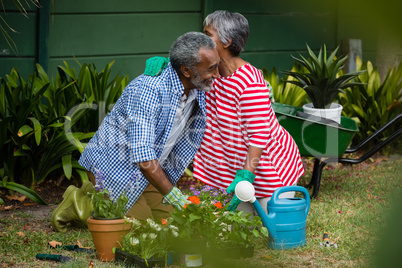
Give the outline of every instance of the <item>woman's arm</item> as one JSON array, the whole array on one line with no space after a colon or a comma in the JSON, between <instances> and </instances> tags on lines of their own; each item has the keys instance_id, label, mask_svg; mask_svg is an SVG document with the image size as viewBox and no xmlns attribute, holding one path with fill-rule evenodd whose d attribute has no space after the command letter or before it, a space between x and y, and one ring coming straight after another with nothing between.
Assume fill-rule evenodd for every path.
<instances>
[{"instance_id":1,"label":"woman's arm","mask_svg":"<svg viewBox=\"0 0 402 268\"><path fill-rule=\"evenodd\" d=\"M253 173L254 173L259 163L264 148L261 148L250 145L248 149L248 151L245 163L243 169L245 169Z\"/></svg>"}]
</instances>

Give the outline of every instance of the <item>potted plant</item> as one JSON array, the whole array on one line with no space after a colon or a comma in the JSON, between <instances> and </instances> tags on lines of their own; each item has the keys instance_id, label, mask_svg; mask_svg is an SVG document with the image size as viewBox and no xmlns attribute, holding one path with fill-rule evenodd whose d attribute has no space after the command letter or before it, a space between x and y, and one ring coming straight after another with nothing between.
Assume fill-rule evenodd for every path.
<instances>
[{"instance_id":1,"label":"potted plant","mask_svg":"<svg viewBox=\"0 0 402 268\"><path fill-rule=\"evenodd\" d=\"M88 228L91 233L98 257L102 261L111 261L116 257L112 249L119 246L123 236L127 234L131 228L131 224L126 224L124 217L126 213L126 204L129 202L126 193L128 189L124 191L116 198L105 188L103 182L104 178L100 171L97 171L95 177L96 183L94 192L88 194L91 199L91 203L93 207L92 216L88 218L87 222L88 224ZM130 182L127 188L131 186Z\"/></svg>"},{"instance_id":2,"label":"potted plant","mask_svg":"<svg viewBox=\"0 0 402 268\"><path fill-rule=\"evenodd\" d=\"M251 213L246 214L242 211L228 211L217 221L224 227L218 238L210 242L211 254L214 255L225 258L244 258L253 256L254 246L254 239L261 237L268 237L268 230L263 225L260 217L256 216L253 217Z\"/></svg>"},{"instance_id":3,"label":"potted plant","mask_svg":"<svg viewBox=\"0 0 402 268\"><path fill-rule=\"evenodd\" d=\"M198 266L190 259L195 259L200 260L197 265L202 265L202 262L211 262L216 258L231 258L252 257L254 248L253 243L255 237L267 236L268 232L266 228L262 226L262 220L258 217L254 217L250 214L245 215L243 211L238 211L232 212L225 209L229 204L231 196L221 189L217 189L209 186L201 186L203 187L190 188L190 194L196 194L189 197L190 204L186 205L183 210L177 209L171 213L172 217L179 229L179 241L176 243L182 247L176 247L176 251L179 252L182 260L187 266Z\"/></svg>"},{"instance_id":4,"label":"potted plant","mask_svg":"<svg viewBox=\"0 0 402 268\"><path fill-rule=\"evenodd\" d=\"M339 48L338 46L327 58L326 46L324 44L324 49L320 49L318 56L315 55L308 45L307 45L309 60L300 55L301 59L292 56L296 61L304 66L308 71L307 73L284 71L284 73L297 79L297 81L292 80L287 82L294 84L304 89L312 103L305 104L303 107L304 112L310 114L326 118L335 121L340 125L340 118L342 110L342 106L337 103L333 103L339 92L343 92L342 89L356 85L360 85L360 83L354 83L350 81L364 72L365 71L357 71L346 74L342 74L341 70L342 70L344 62L347 60L348 56L344 56L337 59L336 54Z\"/></svg>"},{"instance_id":5,"label":"potted plant","mask_svg":"<svg viewBox=\"0 0 402 268\"><path fill-rule=\"evenodd\" d=\"M173 220L172 218L166 219L161 219L161 223L158 223L151 219L147 219L146 221L140 221L136 219L132 219L126 218L126 221L131 224L131 231L122 239L122 247L116 249L116 260L124 262L127 265L141 267L155 267L153 266L163 267L172 263L173 259L171 250L175 236L178 237L178 227L172 224Z\"/></svg>"},{"instance_id":6,"label":"potted plant","mask_svg":"<svg viewBox=\"0 0 402 268\"><path fill-rule=\"evenodd\" d=\"M198 196L191 196L187 199L192 203L185 205L183 209L175 208L175 211L170 213L174 223L179 229L179 234L176 240L174 249L180 258L182 263L186 264L189 268L203 265L203 260L202 256L206 254L208 242L217 238L224 227L218 222L218 218L222 216L224 211L222 203L218 201L214 202L205 201L201 201Z\"/></svg>"}]
</instances>

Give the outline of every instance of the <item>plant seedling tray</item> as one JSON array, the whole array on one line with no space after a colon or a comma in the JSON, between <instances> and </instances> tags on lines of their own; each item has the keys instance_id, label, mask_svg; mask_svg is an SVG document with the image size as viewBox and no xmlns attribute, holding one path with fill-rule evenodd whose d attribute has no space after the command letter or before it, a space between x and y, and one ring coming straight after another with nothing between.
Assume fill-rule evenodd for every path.
<instances>
[{"instance_id":1,"label":"plant seedling tray","mask_svg":"<svg viewBox=\"0 0 402 268\"><path fill-rule=\"evenodd\" d=\"M123 262L124 263L126 267L137 267L141 268L160 267L166 267L165 258L151 258L147 260L148 264L148 267L144 259L136 255L131 254L124 251L119 248L116 248L115 255L115 260L119 262ZM168 257L168 264L172 263L169 260L169 255Z\"/></svg>"},{"instance_id":2,"label":"plant seedling tray","mask_svg":"<svg viewBox=\"0 0 402 268\"><path fill-rule=\"evenodd\" d=\"M294 139L302 156L313 156L317 158L324 157L341 157L349 145L354 135L358 130L356 123L353 119L342 116L341 119L341 126L331 124L327 124L297 116L297 112L303 112L303 109L298 107L277 103L272 103L272 106L280 125L284 127Z\"/></svg>"}]
</instances>

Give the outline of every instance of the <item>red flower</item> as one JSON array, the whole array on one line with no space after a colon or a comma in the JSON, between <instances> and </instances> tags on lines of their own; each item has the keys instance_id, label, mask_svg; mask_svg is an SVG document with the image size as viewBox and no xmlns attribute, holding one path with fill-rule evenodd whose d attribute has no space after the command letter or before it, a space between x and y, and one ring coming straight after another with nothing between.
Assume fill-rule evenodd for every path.
<instances>
[{"instance_id":1,"label":"red flower","mask_svg":"<svg viewBox=\"0 0 402 268\"><path fill-rule=\"evenodd\" d=\"M167 224L167 220L162 218L161 219L162 225L166 225Z\"/></svg>"},{"instance_id":2,"label":"red flower","mask_svg":"<svg viewBox=\"0 0 402 268\"><path fill-rule=\"evenodd\" d=\"M223 207L221 202L218 202L214 204L218 209L222 209Z\"/></svg>"},{"instance_id":3,"label":"red flower","mask_svg":"<svg viewBox=\"0 0 402 268\"><path fill-rule=\"evenodd\" d=\"M196 204L200 204L200 200L199 197L195 196L191 196L189 197L188 198L188 199L191 203Z\"/></svg>"}]
</instances>

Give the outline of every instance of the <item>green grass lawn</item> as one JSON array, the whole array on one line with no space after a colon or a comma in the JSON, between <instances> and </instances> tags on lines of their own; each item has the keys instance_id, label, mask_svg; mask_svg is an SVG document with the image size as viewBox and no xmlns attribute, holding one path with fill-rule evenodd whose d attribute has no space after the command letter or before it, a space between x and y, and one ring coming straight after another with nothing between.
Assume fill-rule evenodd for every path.
<instances>
[{"instance_id":1,"label":"green grass lawn","mask_svg":"<svg viewBox=\"0 0 402 268\"><path fill-rule=\"evenodd\" d=\"M401 236L395 219L387 220L389 212L398 200L401 193L401 157L397 155L380 162L368 160L361 164L348 166L343 165L329 166L324 169L322 176L321 187L317 199L312 200L309 214L307 220L307 245L301 248L290 250L269 250L263 240L257 241L254 257L232 261L219 261L206 267L320 267L373 267L373 260L398 249L391 245L392 241L400 240ZM120 267L115 263L103 263L97 260L94 255L88 255L52 249L47 246L48 242L54 240L59 241L66 245L76 244L77 239L85 246L93 246L90 233L85 229L72 229L65 234L56 233L47 228L42 230L30 225L27 229L26 222L32 215L24 213L17 213L7 216L0 215L0 264L5 267L88 267L91 259L97 267ZM76 257L75 263L63 264L47 261L38 261L34 258L37 253L60 254L67 256ZM324 232L328 232L331 240L339 237L337 249L333 248L321 247L320 243ZM299 185L305 185L310 181L311 171L307 168L305 176L300 180ZM382 232L389 227L396 226L389 234ZM49 219L42 219L46 225L50 226ZM392 216L398 215L400 220L401 211L392 214ZM402 255L402 247L398 245L399 251ZM379 257L377 252L383 252ZM387 265L381 265L385 267L392 267Z\"/></svg>"}]
</instances>

